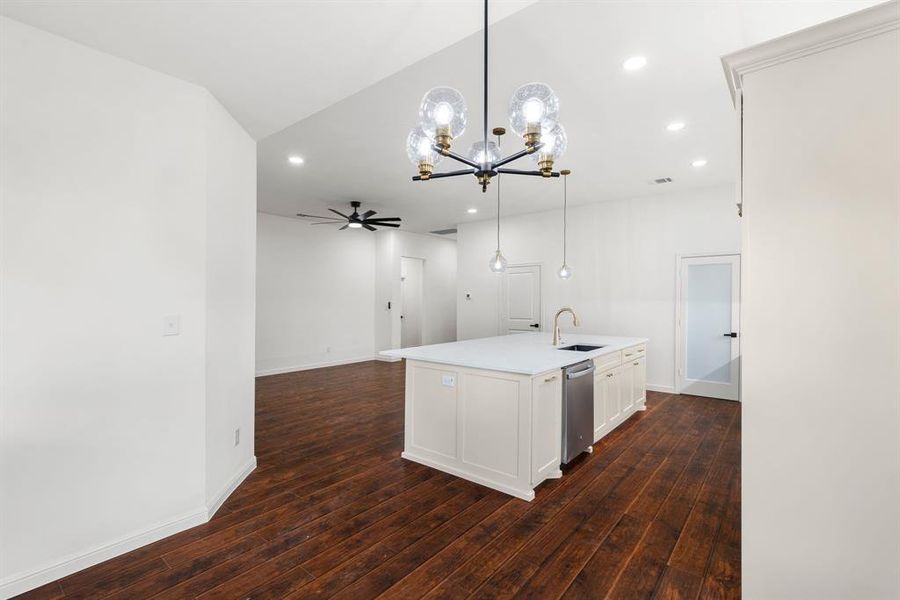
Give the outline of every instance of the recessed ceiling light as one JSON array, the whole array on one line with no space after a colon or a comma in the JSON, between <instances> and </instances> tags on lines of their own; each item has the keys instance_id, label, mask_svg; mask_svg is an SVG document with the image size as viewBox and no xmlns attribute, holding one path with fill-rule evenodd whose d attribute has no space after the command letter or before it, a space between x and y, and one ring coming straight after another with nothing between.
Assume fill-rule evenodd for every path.
<instances>
[{"instance_id":1,"label":"recessed ceiling light","mask_svg":"<svg viewBox=\"0 0 900 600\"><path fill-rule=\"evenodd\" d=\"M675 121L677 122L672 122L667 125L666 129L671 132L679 131L685 128L685 123L680 121Z\"/></svg>"},{"instance_id":2,"label":"recessed ceiling light","mask_svg":"<svg viewBox=\"0 0 900 600\"><path fill-rule=\"evenodd\" d=\"M707 160L702 158L695 160L691 163L693 167L702 167L706 165L707 164Z\"/></svg>"},{"instance_id":3,"label":"recessed ceiling light","mask_svg":"<svg viewBox=\"0 0 900 600\"><path fill-rule=\"evenodd\" d=\"M478 211L478 209L476 208L470 208L466 211L470 214L476 214Z\"/></svg>"},{"instance_id":4,"label":"recessed ceiling light","mask_svg":"<svg viewBox=\"0 0 900 600\"><path fill-rule=\"evenodd\" d=\"M647 63L647 59L642 56L633 56L624 61L623 68L628 71L633 71L638 70L644 67Z\"/></svg>"},{"instance_id":5,"label":"recessed ceiling light","mask_svg":"<svg viewBox=\"0 0 900 600\"><path fill-rule=\"evenodd\" d=\"M293 165L300 165L304 164L304 160L301 156L293 155L288 157L288 162Z\"/></svg>"}]
</instances>

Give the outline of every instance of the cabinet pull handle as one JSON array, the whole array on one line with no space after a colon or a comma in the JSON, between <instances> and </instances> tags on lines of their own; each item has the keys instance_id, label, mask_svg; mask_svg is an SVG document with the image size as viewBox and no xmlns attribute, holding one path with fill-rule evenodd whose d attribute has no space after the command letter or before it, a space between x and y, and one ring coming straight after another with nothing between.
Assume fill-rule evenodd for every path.
<instances>
[{"instance_id":1,"label":"cabinet pull handle","mask_svg":"<svg viewBox=\"0 0 900 600\"><path fill-rule=\"evenodd\" d=\"M626 353L625 356L627 357L632 356L633 353Z\"/></svg>"},{"instance_id":2,"label":"cabinet pull handle","mask_svg":"<svg viewBox=\"0 0 900 600\"><path fill-rule=\"evenodd\" d=\"M555 375L544 379L544 383L548 383L553 381L558 377Z\"/></svg>"},{"instance_id":3,"label":"cabinet pull handle","mask_svg":"<svg viewBox=\"0 0 900 600\"><path fill-rule=\"evenodd\" d=\"M634 362L633 365L635 366L639 366L639 362Z\"/></svg>"},{"instance_id":4,"label":"cabinet pull handle","mask_svg":"<svg viewBox=\"0 0 900 600\"><path fill-rule=\"evenodd\" d=\"M606 377L612 377L613 375L613 373L610 373L606 374Z\"/></svg>"}]
</instances>

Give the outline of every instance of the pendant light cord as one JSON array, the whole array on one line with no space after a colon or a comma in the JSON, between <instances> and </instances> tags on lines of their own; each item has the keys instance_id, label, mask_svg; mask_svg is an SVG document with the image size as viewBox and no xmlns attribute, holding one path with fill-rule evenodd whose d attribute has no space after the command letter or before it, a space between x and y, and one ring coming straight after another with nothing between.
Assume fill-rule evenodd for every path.
<instances>
[{"instance_id":1,"label":"pendant light cord","mask_svg":"<svg viewBox=\"0 0 900 600\"><path fill-rule=\"evenodd\" d=\"M563 177L564 185L564 256L563 265L567 264L566 256L567 236L567 176Z\"/></svg>"},{"instance_id":2,"label":"pendant light cord","mask_svg":"<svg viewBox=\"0 0 900 600\"><path fill-rule=\"evenodd\" d=\"M497 251L500 252L500 179L502 179L498 176L496 177L497 191Z\"/></svg>"}]
</instances>

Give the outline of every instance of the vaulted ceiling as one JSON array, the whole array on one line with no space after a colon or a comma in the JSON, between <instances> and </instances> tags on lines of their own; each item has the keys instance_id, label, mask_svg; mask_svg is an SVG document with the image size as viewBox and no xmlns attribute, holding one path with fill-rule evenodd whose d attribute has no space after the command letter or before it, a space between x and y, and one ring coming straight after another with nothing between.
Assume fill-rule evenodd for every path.
<instances>
[{"instance_id":1,"label":"vaulted ceiling","mask_svg":"<svg viewBox=\"0 0 900 600\"><path fill-rule=\"evenodd\" d=\"M417 119L417 104L427 89L441 84L458 88L468 100L469 129L453 146L463 154L481 130L481 2L477 0L295 1L113 2L101 0L2 0L2 14L208 88L258 141L258 206L261 211L288 216L362 201L363 208L403 217L405 229L423 232L495 215L496 184L484 195L471 177L412 183L415 168L406 160L405 137ZM734 114L719 59L723 54L876 4L870 0L599 1L529 0L492 1L490 127L507 125L506 111L511 94L518 85L535 80L549 83L561 97L561 121L568 130L569 150L559 166L574 170L569 182L570 203L579 204L725 184L734 181L737 157ZM560 181L507 176L502 183L504 214L532 212L561 206ZM647 57L647 67L631 73L622 69L622 62L633 54ZM500 142L506 154L522 146L508 135ZM686 123L680 132L665 130L673 120ZM298 168L286 159L299 154L306 162ZM697 157L709 161L702 169L690 165ZM654 185L651 181L670 176L673 183ZM436 170L456 168L447 159ZM530 167L529 157L512 166Z\"/></svg>"}]
</instances>

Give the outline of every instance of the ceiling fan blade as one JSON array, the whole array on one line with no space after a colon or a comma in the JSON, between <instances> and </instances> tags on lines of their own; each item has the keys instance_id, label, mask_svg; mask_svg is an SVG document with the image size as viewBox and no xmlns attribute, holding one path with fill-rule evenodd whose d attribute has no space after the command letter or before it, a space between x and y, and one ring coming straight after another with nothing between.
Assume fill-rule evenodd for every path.
<instances>
[{"instance_id":1,"label":"ceiling fan blade","mask_svg":"<svg viewBox=\"0 0 900 600\"><path fill-rule=\"evenodd\" d=\"M369 219L368 218L368 222L380 222L384 221L391 222L398 222L402 220L400 217L381 217L383 218Z\"/></svg>"},{"instance_id":2,"label":"ceiling fan blade","mask_svg":"<svg viewBox=\"0 0 900 600\"><path fill-rule=\"evenodd\" d=\"M349 224L347 224L339 228L339 230L343 230L348 228L349 226Z\"/></svg>"},{"instance_id":3,"label":"ceiling fan blade","mask_svg":"<svg viewBox=\"0 0 900 600\"><path fill-rule=\"evenodd\" d=\"M318 222L310 223L310 225L334 225L339 223L341 221L329 221L327 222Z\"/></svg>"},{"instance_id":4,"label":"ceiling fan blade","mask_svg":"<svg viewBox=\"0 0 900 600\"><path fill-rule=\"evenodd\" d=\"M375 210L369 210L367 211L361 215L362 220L365 220L374 215L377 214Z\"/></svg>"},{"instance_id":5,"label":"ceiling fan blade","mask_svg":"<svg viewBox=\"0 0 900 600\"><path fill-rule=\"evenodd\" d=\"M399 228L401 224L391 223L372 223L377 227L388 227Z\"/></svg>"},{"instance_id":6,"label":"ceiling fan blade","mask_svg":"<svg viewBox=\"0 0 900 600\"><path fill-rule=\"evenodd\" d=\"M326 220L333 220L338 221L343 220L336 217L325 216L313 215L301 213L297 213L296 216L303 218L312 218Z\"/></svg>"},{"instance_id":7,"label":"ceiling fan blade","mask_svg":"<svg viewBox=\"0 0 900 600\"><path fill-rule=\"evenodd\" d=\"M372 231L376 231L376 228L366 223L363 223L362 226L368 230Z\"/></svg>"},{"instance_id":8,"label":"ceiling fan blade","mask_svg":"<svg viewBox=\"0 0 900 600\"><path fill-rule=\"evenodd\" d=\"M341 213L338 211L334 209L329 208L330 211L344 218L345 219L349 219L350 217Z\"/></svg>"}]
</instances>

